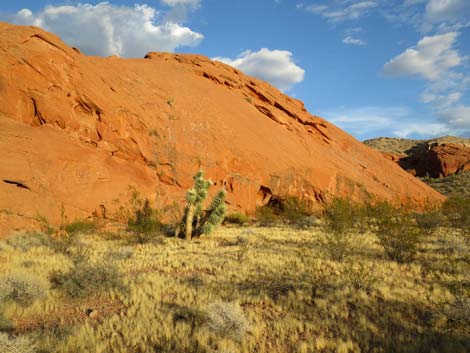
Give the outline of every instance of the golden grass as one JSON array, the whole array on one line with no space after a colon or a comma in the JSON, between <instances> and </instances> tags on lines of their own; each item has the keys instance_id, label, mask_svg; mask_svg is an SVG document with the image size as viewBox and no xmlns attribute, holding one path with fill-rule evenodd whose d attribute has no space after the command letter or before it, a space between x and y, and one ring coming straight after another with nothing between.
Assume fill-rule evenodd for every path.
<instances>
[{"instance_id":1,"label":"golden grass","mask_svg":"<svg viewBox=\"0 0 470 353\"><path fill-rule=\"evenodd\" d=\"M214 235L189 242L173 238L161 238L154 243L129 245L126 240L106 240L98 235L82 236L81 240L90 250L92 260L111 258L124 274L127 291L113 290L80 299L70 299L58 290L48 289L46 297L27 307L12 303L0 304L0 312L17 325L12 334L33 339L42 353L95 352L151 353L156 352L345 352L467 352L470 346L469 318L458 314L469 305L470 275L469 241L454 231L443 229L427 239L415 261L408 264L398 264L389 260L373 234L357 235L351 254L345 262L332 262L323 249L325 235L320 229L296 230L289 228L246 228L220 228ZM73 264L71 259L44 246L36 246L24 251L1 242L0 247L0 275L26 270L45 282L52 271L69 269ZM214 302L240 306L248 322L248 332L236 339L215 329L209 321ZM108 257L109 252L124 247L133 247L132 257ZM100 315L93 319L86 314L88 309L97 309Z\"/></svg>"}]
</instances>

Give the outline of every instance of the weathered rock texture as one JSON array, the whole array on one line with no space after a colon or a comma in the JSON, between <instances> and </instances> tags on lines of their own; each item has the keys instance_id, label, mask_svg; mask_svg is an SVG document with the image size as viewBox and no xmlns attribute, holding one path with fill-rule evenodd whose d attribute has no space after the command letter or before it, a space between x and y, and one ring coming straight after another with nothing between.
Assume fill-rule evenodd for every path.
<instances>
[{"instance_id":1,"label":"weathered rock texture","mask_svg":"<svg viewBox=\"0 0 470 353\"><path fill-rule=\"evenodd\" d=\"M404 169L413 175L421 177L427 177L440 178L463 172L470 171L470 140L466 139L449 136L445 136L440 138L429 140L414 140L387 138L380 138L364 141L368 145L382 152L386 158L396 162Z\"/></svg>"},{"instance_id":2,"label":"weathered rock texture","mask_svg":"<svg viewBox=\"0 0 470 353\"><path fill-rule=\"evenodd\" d=\"M125 197L129 185L133 185L159 207L183 201L186 189L192 185L192 175L201 167L215 183L215 188L224 186L228 191L227 199L230 207L250 212L274 198L290 195L306 198L317 206L336 195L349 196L359 200L369 197L410 202L441 201L443 197L384 157L323 119L309 114L300 101L290 98L266 83L248 76L233 68L202 56L159 53L150 53L143 59L102 58L86 56L63 43L58 37L34 27L23 27L0 23L0 226L2 234L13 229L36 226L34 219L39 213L53 222L59 222L62 205L69 219L87 217L94 214L110 216L118 204L114 200Z\"/></svg>"}]
</instances>

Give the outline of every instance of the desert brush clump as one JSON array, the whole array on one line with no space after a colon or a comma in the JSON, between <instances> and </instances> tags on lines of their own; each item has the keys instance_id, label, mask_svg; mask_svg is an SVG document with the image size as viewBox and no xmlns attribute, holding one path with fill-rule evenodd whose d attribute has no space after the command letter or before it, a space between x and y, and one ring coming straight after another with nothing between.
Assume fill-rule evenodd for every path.
<instances>
[{"instance_id":1,"label":"desert brush clump","mask_svg":"<svg viewBox=\"0 0 470 353\"><path fill-rule=\"evenodd\" d=\"M0 332L0 353L36 353L36 346L34 342L29 338L21 336L16 337L7 335L9 334Z\"/></svg>"},{"instance_id":2,"label":"desert brush clump","mask_svg":"<svg viewBox=\"0 0 470 353\"><path fill-rule=\"evenodd\" d=\"M249 322L246 318L241 308L237 303L218 301L209 304L207 311L208 326L215 332L223 337L230 338L237 341L242 340L249 328Z\"/></svg>"},{"instance_id":3,"label":"desert brush clump","mask_svg":"<svg viewBox=\"0 0 470 353\"><path fill-rule=\"evenodd\" d=\"M184 210L183 218L180 224L176 226L175 235L179 236L181 232L187 240L197 237L203 234L208 235L212 233L216 226L220 224L223 220L226 212L225 199L225 190L219 190L214 197L208 210L204 210L204 203L212 182L204 178L204 174L200 169L193 178L194 180L194 188L190 189L186 195L186 206Z\"/></svg>"},{"instance_id":4,"label":"desert brush clump","mask_svg":"<svg viewBox=\"0 0 470 353\"><path fill-rule=\"evenodd\" d=\"M47 289L46 284L34 275L30 273L22 271L22 272L16 271L0 277L0 302L11 301L21 305L27 306L37 300L45 297Z\"/></svg>"},{"instance_id":5,"label":"desert brush clump","mask_svg":"<svg viewBox=\"0 0 470 353\"><path fill-rule=\"evenodd\" d=\"M138 242L142 244L154 239L157 235L161 233L163 225L160 219L158 212L150 206L150 202L147 198L146 200L142 201L140 205L135 208L134 215L129 218L127 223L128 225L127 229L133 234Z\"/></svg>"},{"instance_id":6,"label":"desert brush clump","mask_svg":"<svg viewBox=\"0 0 470 353\"><path fill-rule=\"evenodd\" d=\"M281 198L274 198L270 200L268 204L257 208L255 216L260 225L269 227L281 224L290 225L299 228L309 228L317 225L316 219L310 210L308 202L304 199L293 196L289 196Z\"/></svg>"},{"instance_id":7,"label":"desert brush clump","mask_svg":"<svg viewBox=\"0 0 470 353\"><path fill-rule=\"evenodd\" d=\"M419 248L423 235L420 229L416 225L414 217L410 213L396 211L398 212L393 215L386 215L381 217L378 222L378 228L376 232L377 236L387 255L393 260L402 263L411 261L415 256Z\"/></svg>"},{"instance_id":8,"label":"desert brush clump","mask_svg":"<svg viewBox=\"0 0 470 353\"><path fill-rule=\"evenodd\" d=\"M325 212L324 223L325 235L324 246L331 259L337 261L342 261L351 253L353 246L352 239L354 236L354 206L348 199L336 198L330 203Z\"/></svg>"},{"instance_id":9,"label":"desert brush clump","mask_svg":"<svg viewBox=\"0 0 470 353\"><path fill-rule=\"evenodd\" d=\"M122 275L116 266L111 263L99 262L93 263L79 261L68 271L55 271L50 273L49 278L52 289L58 289L68 296L73 298L77 298L89 296L100 291L105 291L111 289L123 289Z\"/></svg>"},{"instance_id":10,"label":"desert brush clump","mask_svg":"<svg viewBox=\"0 0 470 353\"><path fill-rule=\"evenodd\" d=\"M470 236L470 198L454 197L450 197L445 202L442 207L442 212L445 214L449 224L452 227L460 230L461 234L465 236Z\"/></svg>"}]
</instances>

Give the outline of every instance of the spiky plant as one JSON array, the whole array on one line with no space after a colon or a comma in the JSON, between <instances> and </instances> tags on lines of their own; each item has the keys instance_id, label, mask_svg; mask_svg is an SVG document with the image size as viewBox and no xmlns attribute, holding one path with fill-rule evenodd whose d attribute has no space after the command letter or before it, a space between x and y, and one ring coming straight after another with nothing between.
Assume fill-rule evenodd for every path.
<instances>
[{"instance_id":1,"label":"spiky plant","mask_svg":"<svg viewBox=\"0 0 470 353\"><path fill-rule=\"evenodd\" d=\"M212 183L208 180L204 179L204 175L201 169L194 177L195 182L194 187L187 192L186 197L186 205L181 224L184 229L184 237L188 240L195 236L199 236L202 234L210 234L217 225L221 223L225 215L225 190L220 190L214 198L209 209L204 212L204 202L207 196L210 187Z\"/></svg>"}]
</instances>

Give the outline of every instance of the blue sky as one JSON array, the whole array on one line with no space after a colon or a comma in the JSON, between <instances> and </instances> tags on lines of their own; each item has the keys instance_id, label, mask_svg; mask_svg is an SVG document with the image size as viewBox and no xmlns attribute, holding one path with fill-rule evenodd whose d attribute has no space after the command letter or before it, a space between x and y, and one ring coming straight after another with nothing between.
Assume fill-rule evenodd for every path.
<instances>
[{"instance_id":1,"label":"blue sky","mask_svg":"<svg viewBox=\"0 0 470 353\"><path fill-rule=\"evenodd\" d=\"M360 139L382 136L425 138L447 134L470 137L470 0L157 0L138 1L112 0L107 2L91 1L19 0L0 4L0 18L9 22L38 25L59 35L68 43L91 55L119 55L125 57L142 57L147 51L168 51L198 53L231 64L252 75L267 80L288 94L304 101L310 112L326 118Z\"/></svg>"}]
</instances>

